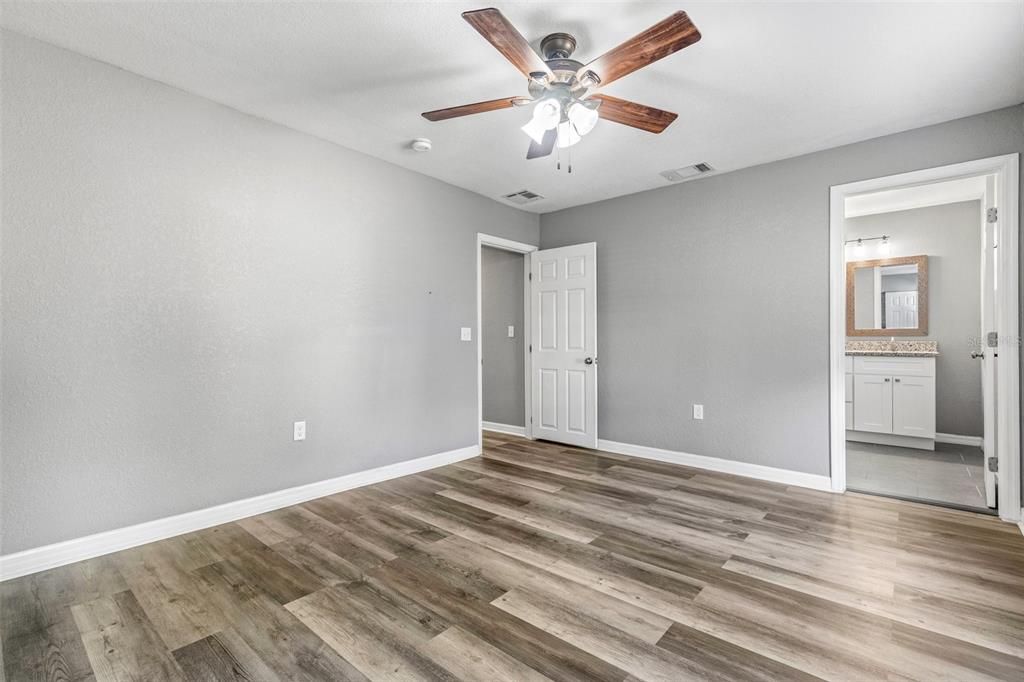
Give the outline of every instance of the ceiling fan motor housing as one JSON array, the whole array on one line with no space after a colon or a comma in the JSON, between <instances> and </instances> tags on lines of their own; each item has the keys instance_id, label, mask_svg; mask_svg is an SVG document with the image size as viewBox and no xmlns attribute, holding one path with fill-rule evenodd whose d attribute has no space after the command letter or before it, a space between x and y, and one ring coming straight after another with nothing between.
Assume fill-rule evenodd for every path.
<instances>
[{"instance_id":1,"label":"ceiling fan motor housing","mask_svg":"<svg viewBox=\"0 0 1024 682\"><path fill-rule=\"evenodd\" d=\"M528 86L530 96L535 100L551 92L553 86L568 86L574 94L579 94L582 89L578 82L577 73L583 68L583 64L576 60L570 58L576 47L576 40L572 35L565 33L553 33L545 37L540 44L541 52L547 65L551 72L550 78L547 82L530 79Z\"/></svg>"},{"instance_id":2,"label":"ceiling fan motor housing","mask_svg":"<svg viewBox=\"0 0 1024 682\"><path fill-rule=\"evenodd\" d=\"M540 44L541 53L546 61L557 59L568 59L572 54L576 47L576 41L575 37L567 33L552 33L543 38Z\"/></svg>"}]
</instances>

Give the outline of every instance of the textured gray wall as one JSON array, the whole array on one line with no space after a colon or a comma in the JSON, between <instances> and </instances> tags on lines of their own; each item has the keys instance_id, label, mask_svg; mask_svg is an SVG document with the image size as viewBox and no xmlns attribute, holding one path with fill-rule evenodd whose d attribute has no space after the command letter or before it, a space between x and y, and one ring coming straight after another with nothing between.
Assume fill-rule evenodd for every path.
<instances>
[{"instance_id":1,"label":"textured gray wall","mask_svg":"<svg viewBox=\"0 0 1024 682\"><path fill-rule=\"evenodd\" d=\"M892 236L891 257L921 255L929 256L929 335L922 337L900 337L909 339L918 338L938 341L940 354L936 361L936 427L938 432L962 435L981 436L984 430L980 361L970 358L970 352L978 348L970 342L980 336L980 310L981 208L978 200L847 219L847 239L885 234Z\"/></svg>"},{"instance_id":2,"label":"textured gray wall","mask_svg":"<svg viewBox=\"0 0 1024 682\"><path fill-rule=\"evenodd\" d=\"M43 43L3 33L2 390L2 550L3 554L469 445L478 441L476 343L459 342L459 328L476 326L476 231L537 243L538 217ZM292 420L308 420L308 440L292 443Z\"/></svg>"},{"instance_id":3,"label":"textured gray wall","mask_svg":"<svg viewBox=\"0 0 1024 682\"><path fill-rule=\"evenodd\" d=\"M525 382L523 326L524 308L524 255L488 247L483 247L481 256L482 290L483 417L485 421L517 426L525 426ZM509 339L507 332L508 325L515 325L515 336Z\"/></svg>"},{"instance_id":4,"label":"textured gray wall","mask_svg":"<svg viewBox=\"0 0 1024 682\"><path fill-rule=\"evenodd\" d=\"M824 475L829 473L828 247L830 186L870 178L1024 150L1024 116L1020 107L1014 107L677 185L541 216L541 245L545 248L590 241L599 243L598 329L601 363L599 394L599 437ZM705 403L705 421L691 420L691 403Z\"/></svg>"}]
</instances>

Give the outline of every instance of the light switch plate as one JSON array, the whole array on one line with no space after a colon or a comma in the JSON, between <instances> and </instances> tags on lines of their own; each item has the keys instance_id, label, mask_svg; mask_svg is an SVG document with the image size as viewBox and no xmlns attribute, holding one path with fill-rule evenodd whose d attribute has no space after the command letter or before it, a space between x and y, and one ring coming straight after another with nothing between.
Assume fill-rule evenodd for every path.
<instances>
[{"instance_id":1,"label":"light switch plate","mask_svg":"<svg viewBox=\"0 0 1024 682\"><path fill-rule=\"evenodd\" d=\"M704 406L701 404L693 404L693 419L698 420L703 420L704 416Z\"/></svg>"},{"instance_id":2,"label":"light switch plate","mask_svg":"<svg viewBox=\"0 0 1024 682\"><path fill-rule=\"evenodd\" d=\"M472 332L471 328L463 327L461 330L461 341L472 341Z\"/></svg>"},{"instance_id":3,"label":"light switch plate","mask_svg":"<svg viewBox=\"0 0 1024 682\"><path fill-rule=\"evenodd\" d=\"M305 440L306 436L306 421L295 421L293 429L293 441L301 441Z\"/></svg>"},{"instance_id":4,"label":"light switch plate","mask_svg":"<svg viewBox=\"0 0 1024 682\"><path fill-rule=\"evenodd\" d=\"M514 338L515 334L515 329L513 325L509 325L508 328L508 337L510 338Z\"/></svg>"}]
</instances>

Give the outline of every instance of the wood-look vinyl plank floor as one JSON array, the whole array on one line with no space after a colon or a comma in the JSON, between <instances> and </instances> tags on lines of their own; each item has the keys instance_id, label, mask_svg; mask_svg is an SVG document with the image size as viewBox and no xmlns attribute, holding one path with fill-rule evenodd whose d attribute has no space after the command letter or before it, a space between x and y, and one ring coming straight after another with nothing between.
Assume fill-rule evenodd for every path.
<instances>
[{"instance_id":1,"label":"wood-look vinyl plank floor","mask_svg":"<svg viewBox=\"0 0 1024 682\"><path fill-rule=\"evenodd\" d=\"M6 680L529 680L999 680L1024 680L1024 539L1017 528L989 516L858 494L837 495L612 454L487 432L482 457L320 499L0 584L1 661Z\"/></svg>"}]
</instances>

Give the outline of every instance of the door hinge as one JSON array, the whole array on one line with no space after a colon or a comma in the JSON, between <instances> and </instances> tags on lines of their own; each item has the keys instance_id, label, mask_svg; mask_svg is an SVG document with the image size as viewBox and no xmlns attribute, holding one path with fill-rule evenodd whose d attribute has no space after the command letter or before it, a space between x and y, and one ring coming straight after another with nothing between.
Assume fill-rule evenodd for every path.
<instances>
[{"instance_id":1,"label":"door hinge","mask_svg":"<svg viewBox=\"0 0 1024 682\"><path fill-rule=\"evenodd\" d=\"M998 207L987 208L986 219L988 223L996 223L998 220Z\"/></svg>"},{"instance_id":2,"label":"door hinge","mask_svg":"<svg viewBox=\"0 0 1024 682\"><path fill-rule=\"evenodd\" d=\"M530 419L530 423L533 424L533 418L531 415Z\"/></svg>"},{"instance_id":3,"label":"door hinge","mask_svg":"<svg viewBox=\"0 0 1024 682\"><path fill-rule=\"evenodd\" d=\"M528 272L528 277L529 281L532 281L532 272L530 272L529 274Z\"/></svg>"},{"instance_id":4,"label":"door hinge","mask_svg":"<svg viewBox=\"0 0 1024 682\"><path fill-rule=\"evenodd\" d=\"M988 471L993 472L998 472L999 468L998 467L998 460L996 456L991 456L987 458Z\"/></svg>"},{"instance_id":5,"label":"door hinge","mask_svg":"<svg viewBox=\"0 0 1024 682\"><path fill-rule=\"evenodd\" d=\"M528 349L529 347L529 352L532 353L532 343L530 343Z\"/></svg>"}]
</instances>

